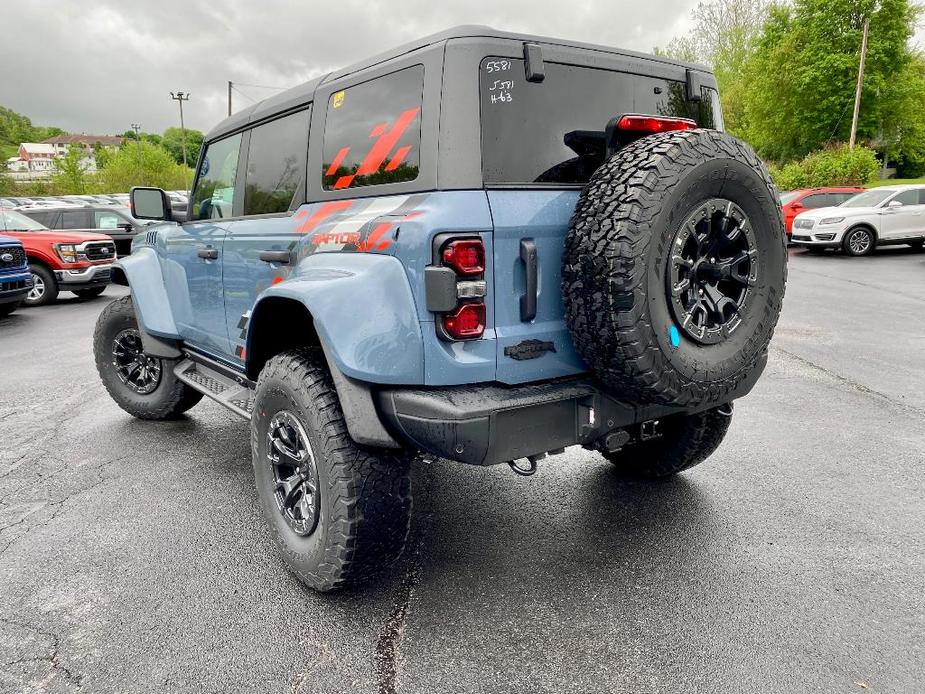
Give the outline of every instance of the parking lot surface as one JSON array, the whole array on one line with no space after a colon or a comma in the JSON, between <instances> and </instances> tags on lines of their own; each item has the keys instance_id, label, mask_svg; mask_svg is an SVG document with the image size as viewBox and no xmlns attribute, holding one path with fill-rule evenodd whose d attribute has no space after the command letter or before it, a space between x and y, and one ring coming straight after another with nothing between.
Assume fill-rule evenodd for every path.
<instances>
[{"instance_id":1,"label":"parking lot surface","mask_svg":"<svg viewBox=\"0 0 925 694\"><path fill-rule=\"evenodd\" d=\"M283 692L921 692L925 672L925 254L897 248L859 259L792 251L787 296L765 375L753 394L738 403L729 436L711 460L668 483L649 485L621 480L603 459L578 447L541 463L538 474L525 480L503 466L482 469L441 461L416 464L414 535L405 558L388 582L324 596L305 589L286 571L265 528L253 486L247 425L206 400L177 423L142 422L117 409L98 381L90 347L95 318L108 301L126 290L114 287L97 300L19 311L0 325L0 692L278 691Z\"/></svg>"}]
</instances>

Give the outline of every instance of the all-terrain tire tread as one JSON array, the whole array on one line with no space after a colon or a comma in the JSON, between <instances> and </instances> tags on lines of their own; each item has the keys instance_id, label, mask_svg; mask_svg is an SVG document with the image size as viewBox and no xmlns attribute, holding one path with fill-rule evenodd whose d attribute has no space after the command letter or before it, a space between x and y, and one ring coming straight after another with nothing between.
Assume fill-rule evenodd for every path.
<instances>
[{"instance_id":1,"label":"all-terrain tire tread","mask_svg":"<svg viewBox=\"0 0 925 694\"><path fill-rule=\"evenodd\" d=\"M332 522L326 540L323 559L312 572L301 569L287 561L290 567L303 582L317 590L326 591L347 585L366 582L380 574L401 555L409 532L412 502L410 472L411 456L403 451L373 449L356 444L349 436L335 387L319 349L299 349L283 353L269 360L260 375L258 398L261 383L272 378L284 379L314 416L313 432L321 444L321 450L315 452L316 461L329 467L329 486L320 492L330 497ZM254 466L266 463L258 458L258 432L256 426L251 426ZM271 523L275 540L286 556L289 552L285 540L276 525Z\"/></svg>"},{"instance_id":2,"label":"all-terrain tire tread","mask_svg":"<svg viewBox=\"0 0 925 694\"><path fill-rule=\"evenodd\" d=\"M783 290L772 289L769 296L768 322L761 323L739 358L742 366L733 375L715 379L705 370L697 380L684 379L669 363L658 345L650 321L647 291L649 245L653 242L650 223L659 213L663 201L684 173L701 162L715 158L735 159L756 171L775 201L778 195L766 167L748 145L724 133L711 130L693 130L664 133L639 139L617 152L597 170L581 193L572 217L564 251L562 288L566 307L566 321L578 352L606 385L627 398L639 402L688 406L708 402L719 402L749 375L771 338L782 306ZM781 210L777 205L780 249L786 257L786 238Z\"/></svg>"}]
</instances>

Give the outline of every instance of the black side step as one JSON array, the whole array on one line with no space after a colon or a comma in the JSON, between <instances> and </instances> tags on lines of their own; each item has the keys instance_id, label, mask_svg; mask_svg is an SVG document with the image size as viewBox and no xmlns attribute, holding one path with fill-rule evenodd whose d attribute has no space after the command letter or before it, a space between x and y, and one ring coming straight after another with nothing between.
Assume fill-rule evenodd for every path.
<instances>
[{"instance_id":1,"label":"black side step","mask_svg":"<svg viewBox=\"0 0 925 694\"><path fill-rule=\"evenodd\" d=\"M228 375L223 371L211 367L201 362L186 358L175 367L174 372L179 380L221 404L233 412L250 421L255 398L255 390L251 387Z\"/></svg>"}]
</instances>

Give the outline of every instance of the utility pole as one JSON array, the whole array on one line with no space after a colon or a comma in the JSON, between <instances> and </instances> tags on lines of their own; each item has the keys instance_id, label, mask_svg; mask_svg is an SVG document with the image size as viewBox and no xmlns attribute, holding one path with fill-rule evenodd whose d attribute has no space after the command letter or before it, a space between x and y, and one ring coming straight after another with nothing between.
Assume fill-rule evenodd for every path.
<instances>
[{"instance_id":1,"label":"utility pole","mask_svg":"<svg viewBox=\"0 0 925 694\"><path fill-rule=\"evenodd\" d=\"M231 116L232 112L232 81L229 80L227 86L227 98L228 116Z\"/></svg>"},{"instance_id":2,"label":"utility pole","mask_svg":"<svg viewBox=\"0 0 925 694\"><path fill-rule=\"evenodd\" d=\"M144 173L142 161L142 155L140 137L140 124L132 123L130 128L135 132L136 140L136 147L140 181L142 185L145 185L144 177Z\"/></svg>"},{"instance_id":3,"label":"utility pole","mask_svg":"<svg viewBox=\"0 0 925 694\"><path fill-rule=\"evenodd\" d=\"M866 17L864 23L858 75L854 105L854 110L849 143L849 149L855 148L859 116L859 112L862 90L868 41L869 27L869 17Z\"/></svg>"},{"instance_id":4,"label":"utility pole","mask_svg":"<svg viewBox=\"0 0 925 694\"><path fill-rule=\"evenodd\" d=\"M179 102L180 119L181 129L181 138L183 154L183 162L185 173L187 180L186 186L189 190L188 169L186 147L186 143L185 128L183 112L183 102L189 100L191 94L179 91L175 94L170 92L172 99Z\"/></svg>"}]
</instances>

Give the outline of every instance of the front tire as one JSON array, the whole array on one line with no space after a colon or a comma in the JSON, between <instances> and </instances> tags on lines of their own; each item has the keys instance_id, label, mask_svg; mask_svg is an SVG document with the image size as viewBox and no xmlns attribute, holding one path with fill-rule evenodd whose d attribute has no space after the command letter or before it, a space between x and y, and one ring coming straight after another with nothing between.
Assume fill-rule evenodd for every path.
<instances>
[{"instance_id":1,"label":"front tire","mask_svg":"<svg viewBox=\"0 0 925 694\"><path fill-rule=\"evenodd\" d=\"M409 530L411 506L410 457L403 452L360 447L349 437L337 394L321 353L318 349L289 351L270 359L260 374L251 424L253 465L259 498L273 536L289 568L308 586L320 592L366 581L378 575L401 554Z\"/></svg>"},{"instance_id":2,"label":"front tire","mask_svg":"<svg viewBox=\"0 0 925 694\"><path fill-rule=\"evenodd\" d=\"M178 360L154 357L143 352L140 334L131 296L125 296L110 303L99 315L93 339L96 366L103 384L113 399L123 410L140 419L157 420L175 419L202 400L202 394L178 380L173 372Z\"/></svg>"},{"instance_id":3,"label":"front tire","mask_svg":"<svg viewBox=\"0 0 925 694\"><path fill-rule=\"evenodd\" d=\"M632 443L613 453L604 453L604 457L616 466L619 473L623 476L654 480L671 477L704 461L715 451L724 439L731 421L732 410L730 404L690 415L676 415L659 421L660 433L658 438Z\"/></svg>"},{"instance_id":4,"label":"front tire","mask_svg":"<svg viewBox=\"0 0 925 694\"><path fill-rule=\"evenodd\" d=\"M59 293L59 287L53 272L44 266L37 264L30 264L29 269L32 275L33 281L33 287L27 295L24 301L26 306L38 306L47 305L55 302Z\"/></svg>"},{"instance_id":5,"label":"front tire","mask_svg":"<svg viewBox=\"0 0 925 694\"><path fill-rule=\"evenodd\" d=\"M876 242L874 235L870 230L864 227L856 227L847 231L843 239L842 248L847 255L856 257L865 256L871 254L875 248Z\"/></svg>"}]
</instances>

